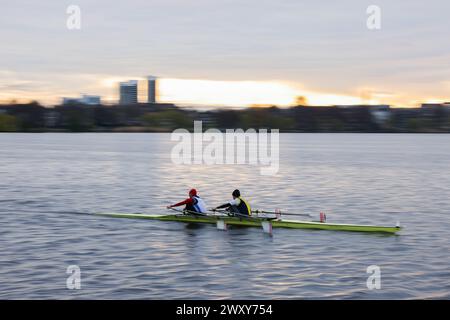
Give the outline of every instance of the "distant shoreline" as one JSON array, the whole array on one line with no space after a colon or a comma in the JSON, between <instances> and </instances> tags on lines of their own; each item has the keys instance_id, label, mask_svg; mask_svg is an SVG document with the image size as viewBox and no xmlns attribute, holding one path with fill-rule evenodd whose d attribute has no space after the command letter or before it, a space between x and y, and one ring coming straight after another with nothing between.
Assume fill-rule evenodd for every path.
<instances>
[{"instance_id":1,"label":"distant shoreline","mask_svg":"<svg viewBox=\"0 0 450 320\"><path fill-rule=\"evenodd\" d=\"M152 133L171 133L174 131L162 131L148 130L144 128L141 130L137 130L133 129L129 130L124 129L102 130L73 131L67 130L39 130L17 131L0 131L0 134L7 134L24 133L28 134L63 133L73 134L96 133ZM401 132L397 131L387 132L389 131L384 132L376 131L372 132L364 131L357 132L353 131L323 131L319 132L307 131L278 131L282 134L290 134L294 133L305 134L450 134L450 132L440 131L427 131ZM243 128L227 128L233 130L241 129ZM271 128L264 128L270 132ZM225 130L219 130L223 133L225 133ZM194 132L191 130L187 130L191 133ZM273 128L273 130L277 130L277 128Z\"/></svg>"},{"instance_id":2,"label":"distant shoreline","mask_svg":"<svg viewBox=\"0 0 450 320\"><path fill-rule=\"evenodd\" d=\"M35 102L30 104L0 105L0 132L119 132L126 133L171 132L180 127L192 132L195 121L202 121L202 130L215 129L223 131L230 129L277 129L282 133L450 133L450 104L424 105L420 108L408 109L396 109L386 105L324 106L294 106L289 108L267 107L256 107L239 110L218 109L211 111L185 110L171 104L145 104L108 106L96 105L64 105L49 109Z\"/></svg>"}]
</instances>

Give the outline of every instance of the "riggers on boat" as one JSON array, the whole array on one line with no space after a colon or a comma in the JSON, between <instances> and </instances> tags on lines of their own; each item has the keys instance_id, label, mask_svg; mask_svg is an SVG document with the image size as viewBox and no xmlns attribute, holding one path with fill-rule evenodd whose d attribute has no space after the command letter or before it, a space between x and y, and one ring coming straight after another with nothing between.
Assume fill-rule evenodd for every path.
<instances>
[{"instance_id":1,"label":"riggers on boat","mask_svg":"<svg viewBox=\"0 0 450 320\"><path fill-rule=\"evenodd\" d=\"M308 221L288 220L284 220L275 218L255 217L248 218L240 217L235 217L223 215L200 215L186 214L164 215L132 214L122 213L98 213L97 215L119 218L145 219L165 221L174 221L188 223L195 223L216 224L221 221L227 225L235 226L256 227L261 227L263 222L270 222L272 228L278 228L305 229L328 230L362 232L387 233L393 234L401 230L401 226L381 226L367 225L345 224L328 223Z\"/></svg>"}]
</instances>

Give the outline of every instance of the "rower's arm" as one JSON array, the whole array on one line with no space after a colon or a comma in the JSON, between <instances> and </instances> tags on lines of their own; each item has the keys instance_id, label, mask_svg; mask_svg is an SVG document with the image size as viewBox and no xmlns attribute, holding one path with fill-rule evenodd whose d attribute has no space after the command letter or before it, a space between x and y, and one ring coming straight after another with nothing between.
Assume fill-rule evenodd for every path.
<instances>
[{"instance_id":1,"label":"rower's arm","mask_svg":"<svg viewBox=\"0 0 450 320\"><path fill-rule=\"evenodd\" d=\"M220 209L227 208L231 206L230 203L226 203L217 207L216 208L216 209Z\"/></svg>"},{"instance_id":2,"label":"rower's arm","mask_svg":"<svg viewBox=\"0 0 450 320\"><path fill-rule=\"evenodd\" d=\"M193 200L190 198L187 199L183 201L170 206L171 207L176 207L188 204L192 204Z\"/></svg>"}]
</instances>

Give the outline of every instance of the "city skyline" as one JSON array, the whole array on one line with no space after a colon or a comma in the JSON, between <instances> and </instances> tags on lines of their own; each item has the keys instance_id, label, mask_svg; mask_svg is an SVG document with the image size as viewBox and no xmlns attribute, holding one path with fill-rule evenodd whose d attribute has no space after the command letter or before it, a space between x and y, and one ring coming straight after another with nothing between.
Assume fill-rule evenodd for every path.
<instances>
[{"instance_id":1,"label":"city skyline","mask_svg":"<svg viewBox=\"0 0 450 320\"><path fill-rule=\"evenodd\" d=\"M114 4L104 1L94 3L82 0L75 3L81 8L81 30L67 30L66 25L68 3L34 2L22 0L4 5L0 33L4 43L0 56L0 101L7 102L14 99L20 102L36 100L46 105L58 104L62 97L84 94L102 95L102 102L118 101L117 87L119 82L131 79L141 79L148 73L159 75L159 101L185 105L237 106L262 105L292 106L300 95L311 105L356 104L386 104L399 107L418 107L421 103L449 101L450 88L450 45L447 40L450 26L446 13L450 6L449 2L431 0L424 9L422 1L409 1L403 5L384 0L377 3L381 10L381 30L369 30L366 26L368 4L357 1L347 1L343 4L303 3L296 1L249 1L244 5L235 1L220 1L212 3L205 1L131 1L126 4Z\"/></svg>"}]
</instances>

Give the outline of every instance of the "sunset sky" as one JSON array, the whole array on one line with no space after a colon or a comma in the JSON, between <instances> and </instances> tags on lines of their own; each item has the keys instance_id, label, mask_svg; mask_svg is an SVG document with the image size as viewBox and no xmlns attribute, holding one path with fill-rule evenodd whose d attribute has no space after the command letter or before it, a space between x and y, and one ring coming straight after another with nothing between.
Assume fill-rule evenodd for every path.
<instances>
[{"instance_id":1,"label":"sunset sky","mask_svg":"<svg viewBox=\"0 0 450 320\"><path fill-rule=\"evenodd\" d=\"M118 2L102 0L49 0L35 1L17 0L2 3L0 23L0 102L13 100L24 101L35 99L47 105L58 103L63 96L76 96L83 93L101 95L104 101L114 101L118 99L117 81L142 78L153 74L160 78L160 101L191 105L245 106L255 104L276 104L282 106L293 104L297 96L305 96L310 105L368 103L383 103L395 106L416 106L422 102L450 101L450 2L446 0L389 0L366 1L356 0L328 1L268 0L133 0ZM377 4L381 9L381 30L369 30L366 26L367 6ZM78 5L81 9L81 30L69 30L66 26L67 15L66 10L69 5Z\"/></svg>"}]
</instances>

